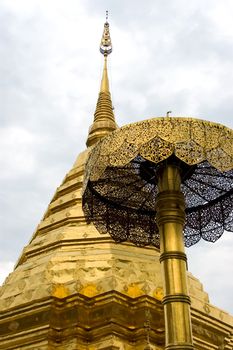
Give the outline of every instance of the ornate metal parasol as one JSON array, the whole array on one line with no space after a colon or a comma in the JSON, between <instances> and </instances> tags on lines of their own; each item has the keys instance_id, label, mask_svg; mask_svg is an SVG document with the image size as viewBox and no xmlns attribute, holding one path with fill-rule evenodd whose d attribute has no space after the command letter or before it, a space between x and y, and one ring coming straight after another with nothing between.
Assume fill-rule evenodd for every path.
<instances>
[{"instance_id":1,"label":"ornate metal parasol","mask_svg":"<svg viewBox=\"0 0 233 350\"><path fill-rule=\"evenodd\" d=\"M125 126L115 131L100 141L91 152L87 163L84 183L83 202L84 211L88 220L93 221L100 232L104 233L108 232L117 242L128 240L137 245L142 246L151 244L160 247L161 261L164 277L164 300L166 335L166 349L193 349L189 306L190 302L187 289L186 274L186 256L184 252L184 244L190 246L198 242L201 238L214 243L222 234L224 230L233 231L233 131L221 125L196 119L167 117L165 118L156 118Z\"/></svg>"}]
</instances>

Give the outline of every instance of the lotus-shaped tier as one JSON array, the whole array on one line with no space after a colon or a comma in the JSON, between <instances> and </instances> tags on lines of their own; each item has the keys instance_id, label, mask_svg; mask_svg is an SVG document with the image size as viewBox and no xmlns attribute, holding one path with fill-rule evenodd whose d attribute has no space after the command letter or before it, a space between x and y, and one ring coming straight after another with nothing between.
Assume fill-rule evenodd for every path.
<instances>
[{"instance_id":1,"label":"lotus-shaped tier","mask_svg":"<svg viewBox=\"0 0 233 350\"><path fill-rule=\"evenodd\" d=\"M108 233L118 242L127 240L141 246L151 244L159 247L159 233L156 223L156 197L158 193L158 183L157 176L160 169L168 164L176 164L180 169L182 183L181 188L185 198L186 210L186 220L184 230L185 245L190 246L196 243L202 238L207 241L215 242L222 234L224 230L233 232L233 131L219 124L191 118L164 117L166 118L155 118L122 127L100 141L91 151L86 166L83 194L83 206L87 219L94 222L101 233Z\"/></svg>"}]
</instances>

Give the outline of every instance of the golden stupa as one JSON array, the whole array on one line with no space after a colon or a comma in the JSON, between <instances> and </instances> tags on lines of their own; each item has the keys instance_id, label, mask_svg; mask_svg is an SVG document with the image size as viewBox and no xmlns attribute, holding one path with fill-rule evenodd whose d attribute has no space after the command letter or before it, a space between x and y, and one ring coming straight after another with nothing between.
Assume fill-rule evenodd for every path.
<instances>
[{"instance_id":1,"label":"golden stupa","mask_svg":"<svg viewBox=\"0 0 233 350\"><path fill-rule=\"evenodd\" d=\"M162 303L163 291L158 249L152 246L138 247L128 242L118 244L107 234L102 236L92 224L87 224L82 209L82 191L84 167L88 154L97 141L117 129L113 111L107 71L107 58L112 49L108 23L106 20L101 45L101 51L104 56L104 64L103 75L93 123L90 128L87 140L87 149L79 154L72 168L65 177L50 203L30 242L24 249L14 269L0 289L0 349L41 350L78 350L97 349L107 350L152 349L157 350L164 349L165 338L164 315ZM200 350L229 350L233 348L233 317L210 304L208 296L200 282L189 273L188 278L189 291L191 299L191 312L194 348Z\"/></svg>"}]
</instances>

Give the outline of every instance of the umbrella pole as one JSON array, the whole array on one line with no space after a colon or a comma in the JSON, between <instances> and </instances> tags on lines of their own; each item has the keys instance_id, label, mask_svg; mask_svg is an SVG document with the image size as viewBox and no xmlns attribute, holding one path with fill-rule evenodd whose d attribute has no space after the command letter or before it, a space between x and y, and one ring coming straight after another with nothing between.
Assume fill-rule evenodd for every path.
<instances>
[{"instance_id":1,"label":"umbrella pole","mask_svg":"<svg viewBox=\"0 0 233 350\"><path fill-rule=\"evenodd\" d=\"M164 296L163 300L165 319L165 350L179 350L183 349L188 350L194 349L193 345L192 336L190 308L190 298L188 294L186 266L187 262L184 246L183 229L185 218L185 204L183 195L180 189L181 182L180 171L178 167L174 165L168 165L159 171L158 182L159 193L157 197L156 209L157 211L157 222L160 234L160 259L163 277L164 291Z\"/></svg>"}]
</instances>

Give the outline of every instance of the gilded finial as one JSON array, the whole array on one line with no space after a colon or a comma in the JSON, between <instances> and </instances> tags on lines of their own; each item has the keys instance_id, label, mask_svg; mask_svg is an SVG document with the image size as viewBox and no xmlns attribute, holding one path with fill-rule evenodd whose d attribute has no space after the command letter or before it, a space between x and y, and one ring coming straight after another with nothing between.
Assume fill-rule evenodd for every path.
<instances>
[{"instance_id":1,"label":"gilded finial","mask_svg":"<svg viewBox=\"0 0 233 350\"><path fill-rule=\"evenodd\" d=\"M106 22L104 24L104 29L100 45L100 51L104 56L108 56L112 51L112 46L110 34L109 28L108 17L108 12L106 9Z\"/></svg>"},{"instance_id":2,"label":"gilded finial","mask_svg":"<svg viewBox=\"0 0 233 350\"><path fill-rule=\"evenodd\" d=\"M100 88L99 95L94 116L94 121L89 130L87 141L87 145L88 147L93 145L100 139L116 129L117 125L115 121L109 86L108 74L107 65L107 59L108 55L112 52L112 45L110 35L108 19L108 11L106 11L106 21L104 24L104 29L100 45L100 51L104 56L104 64L103 71Z\"/></svg>"}]
</instances>

